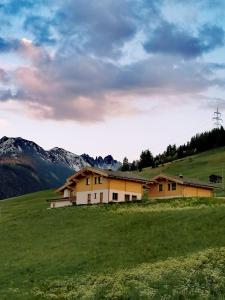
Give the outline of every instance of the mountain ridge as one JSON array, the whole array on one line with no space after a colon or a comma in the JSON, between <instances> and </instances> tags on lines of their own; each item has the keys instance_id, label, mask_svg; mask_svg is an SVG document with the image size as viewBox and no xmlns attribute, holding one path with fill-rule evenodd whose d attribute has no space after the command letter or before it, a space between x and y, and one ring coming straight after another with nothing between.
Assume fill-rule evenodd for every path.
<instances>
[{"instance_id":1,"label":"mountain ridge","mask_svg":"<svg viewBox=\"0 0 225 300\"><path fill-rule=\"evenodd\" d=\"M122 164L117 161L110 155L106 156L106 158L99 157L93 158L87 154L83 155L78 155L59 147L55 147L49 150L46 150L34 142L18 137L9 137L5 136L0 139L0 179L1 183L0 194L0 199L16 196L48 188L55 188L64 182L66 178L86 166L90 166L102 168L118 169Z\"/></svg>"}]
</instances>

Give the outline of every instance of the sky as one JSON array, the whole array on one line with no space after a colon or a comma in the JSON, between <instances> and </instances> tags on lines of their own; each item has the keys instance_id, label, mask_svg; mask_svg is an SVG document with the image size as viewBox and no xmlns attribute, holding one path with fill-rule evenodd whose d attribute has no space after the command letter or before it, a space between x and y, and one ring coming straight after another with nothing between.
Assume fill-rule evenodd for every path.
<instances>
[{"instance_id":1,"label":"sky","mask_svg":"<svg viewBox=\"0 0 225 300\"><path fill-rule=\"evenodd\" d=\"M218 106L223 115L225 107L225 0L67 0L0 0L0 136L22 137L34 141L47 150L58 145L77 154L87 153L93 156L112 154L116 159L121 160L126 156L131 161L138 158L142 150L149 149L156 155L164 150L170 144L180 145L188 141L193 135L213 128L212 114Z\"/></svg>"}]
</instances>

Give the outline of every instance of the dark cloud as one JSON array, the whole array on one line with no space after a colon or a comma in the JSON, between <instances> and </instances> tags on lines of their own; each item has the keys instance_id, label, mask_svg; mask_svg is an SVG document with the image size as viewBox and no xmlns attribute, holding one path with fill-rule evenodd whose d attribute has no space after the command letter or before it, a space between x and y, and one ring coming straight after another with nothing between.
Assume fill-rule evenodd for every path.
<instances>
[{"instance_id":1,"label":"dark cloud","mask_svg":"<svg viewBox=\"0 0 225 300\"><path fill-rule=\"evenodd\" d=\"M87 0L67 0L59 10L55 17L54 22L56 28L68 45L80 51L91 53L96 55L108 57L112 55L118 55L121 49L125 43L133 38L142 25L150 19L156 18L159 12L156 3L160 1L128 0L119 1L109 0L103 0L99 1L95 0L91 1Z\"/></svg>"},{"instance_id":2,"label":"dark cloud","mask_svg":"<svg viewBox=\"0 0 225 300\"><path fill-rule=\"evenodd\" d=\"M178 28L177 25L164 21L150 34L148 41L144 45L145 51L153 53L159 53L173 55L178 55L182 56L186 58L195 58L216 48L224 45L224 30L217 26L212 26L206 25L201 28L196 36L192 34L188 31L183 29Z\"/></svg>"}]
</instances>

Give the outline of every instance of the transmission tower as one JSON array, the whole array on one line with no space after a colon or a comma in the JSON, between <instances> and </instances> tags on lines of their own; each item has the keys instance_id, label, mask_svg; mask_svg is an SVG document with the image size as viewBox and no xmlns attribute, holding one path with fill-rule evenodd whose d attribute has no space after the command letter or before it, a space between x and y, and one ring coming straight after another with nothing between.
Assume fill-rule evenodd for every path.
<instances>
[{"instance_id":1,"label":"transmission tower","mask_svg":"<svg viewBox=\"0 0 225 300\"><path fill-rule=\"evenodd\" d=\"M218 128L222 126L222 122L223 122L221 113L220 112L218 106L217 109L214 113L213 122L214 120L214 125Z\"/></svg>"}]
</instances>

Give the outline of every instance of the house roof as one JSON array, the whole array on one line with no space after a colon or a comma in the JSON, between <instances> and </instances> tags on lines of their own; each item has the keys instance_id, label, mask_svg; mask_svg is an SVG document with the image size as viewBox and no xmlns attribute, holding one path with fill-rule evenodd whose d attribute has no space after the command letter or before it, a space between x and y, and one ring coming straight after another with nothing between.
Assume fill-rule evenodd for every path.
<instances>
[{"instance_id":1,"label":"house roof","mask_svg":"<svg viewBox=\"0 0 225 300\"><path fill-rule=\"evenodd\" d=\"M91 167L86 167L82 169L81 170L70 177L69 176L68 181L71 181L75 179L87 171L92 172L95 174L98 174L104 176L104 177L121 179L145 183L149 182L150 181L145 178L141 177L128 172L116 171Z\"/></svg>"},{"instance_id":2,"label":"house roof","mask_svg":"<svg viewBox=\"0 0 225 300\"><path fill-rule=\"evenodd\" d=\"M133 181L145 183L149 182L149 180L145 178L138 176L135 174L129 173L131 172L114 171L108 170L104 170L104 172L106 172L108 176L107 177L111 178L115 178L128 180Z\"/></svg>"},{"instance_id":3,"label":"house roof","mask_svg":"<svg viewBox=\"0 0 225 300\"><path fill-rule=\"evenodd\" d=\"M68 178L65 184L56 190L59 192L63 190L67 187L68 187L76 181L78 177L85 173L86 172L93 172L94 174L98 174L104 177L118 179L125 180L142 183L145 184L149 183L150 181L145 178L138 176L128 172L116 171L91 167L85 167Z\"/></svg>"},{"instance_id":4,"label":"house roof","mask_svg":"<svg viewBox=\"0 0 225 300\"><path fill-rule=\"evenodd\" d=\"M183 185L196 186L204 188L213 189L214 189L214 186L211 184L203 181L197 180L199 179L194 179L185 177L163 174L159 174L161 175L158 175L153 178L152 177L152 181L158 181L156 180L162 178L179 183Z\"/></svg>"}]
</instances>

